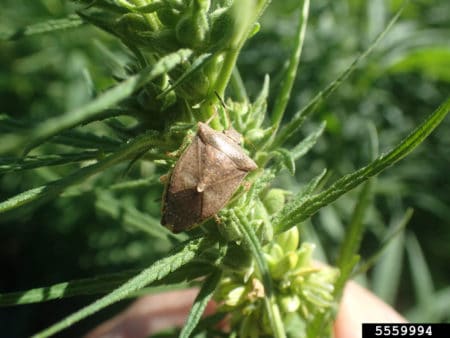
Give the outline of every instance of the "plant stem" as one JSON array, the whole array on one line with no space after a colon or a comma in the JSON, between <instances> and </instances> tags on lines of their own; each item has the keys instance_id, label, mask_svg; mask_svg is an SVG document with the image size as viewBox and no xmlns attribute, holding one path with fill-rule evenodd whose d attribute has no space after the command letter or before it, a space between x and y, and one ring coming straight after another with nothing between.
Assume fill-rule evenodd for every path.
<instances>
[{"instance_id":1,"label":"plant stem","mask_svg":"<svg viewBox=\"0 0 450 338\"><path fill-rule=\"evenodd\" d=\"M296 34L296 43L289 60L288 66L286 70L280 90L276 98L272 115L272 125L273 131L272 136L269 140L269 144L272 142L283 118L286 107L289 101L294 82L297 72L300 60L302 49L304 43L307 25L308 21L310 1L308 0L304 0Z\"/></svg>"},{"instance_id":2,"label":"plant stem","mask_svg":"<svg viewBox=\"0 0 450 338\"><path fill-rule=\"evenodd\" d=\"M225 90L230 79L236 62L239 54L240 49L234 49L226 52L224 58L224 62L223 64L215 85L215 91L223 98Z\"/></svg>"},{"instance_id":3,"label":"plant stem","mask_svg":"<svg viewBox=\"0 0 450 338\"><path fill-rule=\"evenodd\" d=\"M232 212L232 217L235 218L235 222L240 225L240 229L243 235L243 238L253 255L261 276L265 292L264 302L267 313L273 332L273 336L276 338L286 338L286 334L284 329L283 320L282 320L278 305L275 298L272 280L269 271L266 260L263 254L263 249L252 227L245 216L240 211Z\"/></svg>"},{"instance_id":4,"label":"plant stem","mask_svg":"<svg viewBox=\"0 0 450 338\"><path fill-rule=\"evenodd\" d=\"M309 0L304 0L303 8L296 33L297 37L295 46L289 60L289 64L279 93L276 100L272 117L272 123L276 129L280 124L286 108L297 72L305 36L309 13Z\"/></svg>"},{"instance_id":5,"label":"plant stem","mask_svg":"<svg viewBox=\"0 0 450 338\"><path fill-rule=\"evenodd\" d=\"M229 48L225 54L225 59L217 81L214 87L215 91L217 91L219 95L223 96L226 87L230 79L240 51L248 38L255 24L267 6L270 1L266 0L265 1L261 1L254 7L256 7L253 11L254 15L251 19L247 19L243 26L238 29L235 35L235 40L231 42ZM242 6L242 10L246 10L247 8L244 3L240 3L240 6Z\"/></svg>"}]
</instances>

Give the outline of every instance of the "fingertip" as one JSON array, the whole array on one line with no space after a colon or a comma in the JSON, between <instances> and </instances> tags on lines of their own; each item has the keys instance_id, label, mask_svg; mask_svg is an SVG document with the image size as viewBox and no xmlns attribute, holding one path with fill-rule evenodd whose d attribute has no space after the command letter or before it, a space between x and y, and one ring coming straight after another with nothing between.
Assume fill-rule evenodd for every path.
<instances>
[{"instance_id":1,"label":"fingertip","mask_svg":"<svg viewBox=\"0 0 450 338\"><path fill-rule=\"evenodd\" d=\"M390 306L366 289L351 280L346 285L334 326L335 338L360 338L362 335L362 323L403 323L407 320L397 312Z\"/></svg>"}]
</instances>

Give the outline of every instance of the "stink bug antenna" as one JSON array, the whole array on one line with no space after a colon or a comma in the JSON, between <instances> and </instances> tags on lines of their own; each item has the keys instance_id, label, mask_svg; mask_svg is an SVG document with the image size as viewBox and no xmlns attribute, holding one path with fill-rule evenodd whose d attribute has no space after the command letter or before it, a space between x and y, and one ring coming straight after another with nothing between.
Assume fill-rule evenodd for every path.
<instances>
[{"instance_id":1,"label":"stink bug antenna","mask_svg":"<svg viewBox=\"0 0 450 338\"><path fill-rule=\"evenodd\" d=\"M228 109L227 108L222 98L218 93L216 90L215 92L214 92L216 96L219 100L224 109Z\"/></svg>"},{"instance_id":2,"label":"stink bug antenna","mask_svg":"<svg viewBox=\"0 0 450 338\"><path fill-rule=\"evenodd\" d=\"M224 110L226 119L227 127L228 128L230 128L231 124L230 118L228 112L228 108L225 103L221 96L219 95L217 91L214 92L216 96L220 102Z\"/></svg>"}]
</instances>

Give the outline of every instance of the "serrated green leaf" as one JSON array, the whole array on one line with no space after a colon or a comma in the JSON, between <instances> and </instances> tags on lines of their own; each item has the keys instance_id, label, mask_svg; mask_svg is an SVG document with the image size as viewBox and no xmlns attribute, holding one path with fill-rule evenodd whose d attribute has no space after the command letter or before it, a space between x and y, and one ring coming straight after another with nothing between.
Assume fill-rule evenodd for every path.
<instances>
[{"instance_id":1,"label":"serrated green leaf","mask_svg":"<svg viewBox=\"0 0 450 338\"><path fill-rule=\"evenodd\" d=\"M448 313L450 313L450 287L446 287L434 293L432 297L433 301L433 308L429 315L433 315L433 317L430 316L430 321L445 322L448 317ZM422 304L419 304L410 309L407 311L405 316L409 321L413 323L418 322L422 322L426 320L424 317L424 311ZM428 316L428 312L425 315Z\"/></svg>"},{"instance_id":2,"label":"serrated green leaf","mask_svg":"<svg viewBox=\"0 0 450 338\"><path fill-rule=\"evenodd\" d=\"M181 338L189 338L198 324L203 313L208 303L213 295L216 288L220 280L222 274L221 270L216 270L211 273L204 282L200 291L195 300L188 317L186 322L179 336Z\"/></svg>"},{"instance_id":3,"label":"serrated green leaf","mask_svg":"<svg viewBox=\"0 0 450 338\"><path fill-rule=\"evenodd\" d=\"M407 137L391 151L384 155L382 155L368 165L352 173L341 178L330 187L320 193L301 200L295 209L285 214L277 220L274 225L276 233L283 232L310 217L322 207L329 204L345 193L351 190L371 177L376 175L406 156L413 150L439 125L449 112L450 106L450 97L444 103Z\"/></svg>"},{"instance_id":4,"label":"serrated green leaf","mask_svg":"<svg viewBox=\"0 0 450 338\"><path fill-rule=\"evenodd\" d=\"M140 270L128 270L121 272L89 278L59 283L49 286L22 291L0 294L0 307L5 307L9 306L39 303L66 298L89 295L99 295L111 292L135 275L142 271ZM134 297L139 296L141 292L146 295L159 293L167 291L178 290L196 286L196 282L181 282L174 284L168 284L151 287L147 287L136 292L130 294L129 297Z\"/></svg>"},{"instance_id":5,"label":"serrated green leaf","mask_svg":"<svg viewBox=\"0 0 450 338\"><path fill-rule=\"evenodd\" d=\"M66 130L81 124L87 121L91 122L101 115L103 118L104 110L119 102L154 78L158 77L167 72L191 56L192 51L187 49L179 49L181 50L161 58L155 65L148 67L119 84L103 93L94 100L83 106L60 116L54 117L41 122L36 125L30 130L26 130L19 135L6 135L8 142L2 142L0 146L0 153L8 152L26 147L24 153L28 152L35 147L51 137Z\"/></svg>"},{"instance_id":6,"label":"serrated green leaf","mask_svg":"<svg viewBox=\"0 0 450 338\"><path fill-rule=\"evenodd\" d=\"M15 172L24 170L35 169L35 168L51 166L67 164L89 160L96 159L105 153L98 151L87 151L80 153L57 154L34 156L30 156L22 158L6 157L0 157L0 174L11 172Z\"/></svg>"},{"instance_id":7,"label":"serrated green leaf","mask_svg":"<svg viewBox=\"0 0 450 338\"><path fill-rule=\"evenodd\" d=\"M245 86L237 66L236 65L233 69L232 76L230 80L230 85L237 100L238 101L247 103L249 100Z\"/></svg>"},{"instance_id":8,"label":"serrated green leaf","mask_svg":"<svg viewBox=\"0 0 450 338\"><path fill-rule=\"evenodd\" d=\"M306 201L309 196L313 193L325 177L327 171L325 168L320 174L315 177L307 184L305 188L298 192L291 201L284 206L282 210L280 210L276 215L276 217L272 223L276 224L287 215L293 212Z\"/></svg>"},{"instance_id":9,"label":"serrated green leaf","mask_svg":"<svg viewBox=\"0 0 450 338\"><path fill-rule=\"evenodd\" d=\"M260 128L264 120L267 108L267 101L269 93L270 82L270 78L266 73L264 80L263 85L257 97L253 103L249 112L245 118L245 122L248 126L248 128ZM273 130L270 128L271 132Z\"/></svg>"},{"instance_id":10,"label":"serrated green leaf","mask_svg":"<svg viewBox=\"0 0 450 338\"><path fill-rule=\"evenodd\" d=\"M84 24L81 18L77 15L70 15L67 17L62 19L50 20L36 24L30 25L19 29L13 32L0 34L0 40L16 40L23 37L28 36L48 33L66 29L78 27Z\"/></svg>"},{"instance_id":11,"label":"serrated green leaf","mask_svg":"<svg viewBox=\"0 0 450 338\"><path fill-rule=\"evenodd\" d=\"M388 244L379 248L377 251L383 254L377 254L378 260L373 270L372 281L372 289L374 293L388 304L392 304L394 303L402 281L402 269L404 260L403 260L405 245L404 227L403 229L394 236L390 238ZM389 279L385 277L389 275Z\"/></svg>"},{"instance_id":12,"label":"serrated green leaf","mask_svg":"<svg viewBox=\"0 0 450 338\"><path fill-rule=\"evenodd\" d=\"M97 199L95 205L96 209L100 212L107 215L113 219L118 223L122 223L123 225L132 227L144 232L148 235L155 238L164 243L169 244L170 242L170 237L179 241L181 238L173 233L169 230L160 224L160 220L142 212L130 205L123 205L122 201L117 200L107 191L99 191L97 194Z\"/></svg>"},{"instance_id":13,"label":"serrated green leaf","mask_svg":"<svg viewBox=\"0 0 450 338\"><path fill-rule=\"evenodd\" d=\"M28 304L41 302L83 295L103 294L113 290L141 271L137 270L130 270L112 274L60 283L45 287L37 288L24 291L0 294L0 306L4 306Z\"/></svg>"},{"instance_id":14,"label":"serrated green leaf","mask_svg":"<svg viewBox=\"0 0 450 338\"><path fill-rule=\"evenodd\" d=\"M102 298L74 313L46 329L34 335L33 338L41 338L48 337L65 329L77 322L99 311L104 308L125 298L132 293L155 281L160 279L184 265L193 259L211 245L210 240L205 238L197 238L181 245L175 249L171 255L156 262L140 273L109 294Z\"/></svg>"},{"instance_id":15,"label":"serrated green leaf","mask_svg":"<svg viewBox=\"0 0 450 338\"><path fill-rule=\"evenodd\" d=\"M292 176L295 174L295 161L293 155L289 150L282 148L277 148L273 153L274 157L280 159L283 166L286 167Z\"/></svg>"},{"instance_id":16,"label":"serrated green leaf","mask_svg":"<svg viewBox=\"0 0 450 338\"><path fill-rule=\"evenodd\" d=\"M307 136L304 140L303 140L291 150L292 156L294 160L298 160L298 159L306 154L317 142L317 141L322 134L325 129L326 125L326 122L322 122L318 128Z\"/></svg>"},{"instance_id":17,"label":"serrated green leaf","mask_svg":"<svg viewBox=\"0 0 450 338\"><path fill-rule=\"evenodd\" d=\"M61 179L39 187L31 189L10 198L0 203L0 214L8 212L31 203L41 203L53 198L58 195L71 185L77 184L88 177L93 175L127 159L151 147L161 141L158 135L150 133L139 136L133 141L124 145L115 153L105 158L90 166L84 167Z\"/></svg>"},{"instance_id":18,"label":"serrated green leaf","mask_svg":"<svg viewBox=\"0 0 450 338\"><path fill-rule=\"evenodd\" d=\"M158 99L164 96L171 91L175 89L185 81L193 74L197 71L202 67L207 64L207 62L211 60L214 54L210 53L204 53L195 58L195 59L191 66L172 84L169 88L165 89L162 93L157 96L157 100Z\"/></svg>"},{"instance_id":19,"label":"serrated green leaf","mask_svg":"<svg viewBox=\"0 0 450 338\"><path fill-rule=\"evenodd\" d=\"M365 59L375 48L384 37L398 19L403 10L403 6L391 20L382 32L378 36L372 44L359 56L355 59L349 67L345 70L322 91L316 94L312 100L303 108L296 113L291 119L290 122L283 126L280 131L276 136L271 146L272 149L279 147L286 143L295 133L307 117L316 111L317 107L339 87L343 81L347 79L352 72L356 69L357 65Z\"/></svg>"},{"instance_id":20,"label":"serrated green leaf","mask_svg":"<svg viewBox=\"0 0 450 338\"><path fill-rule=\"evenodd\" d=\"M98 149L104 152L109 152L116 151L120 147L122 143L120 140L104 135L96 135L92 133L79 131L80 130L68 130L50 139L50 143L64 145L77 148L88 149Z\"/></svg>"}]
</instances>

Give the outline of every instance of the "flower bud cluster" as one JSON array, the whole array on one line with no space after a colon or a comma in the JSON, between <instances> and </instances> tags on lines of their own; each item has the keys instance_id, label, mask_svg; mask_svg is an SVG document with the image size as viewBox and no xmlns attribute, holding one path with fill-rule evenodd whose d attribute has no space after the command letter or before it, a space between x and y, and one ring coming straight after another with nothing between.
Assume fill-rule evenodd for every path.
<instances>
[{"instance_id":1,"label":"flower bud cluster","mask_svg":"<svg viewBox=\"0 0 450 338\"><path fill-rule=\"evenodd\" d=\"M289 230L273 237L272 241L263 247L265 257L273 284L276 302L280 310L286 328L295 318L306 326L318 314L328 309L335 304L334 297L334 285L339 273L337 269L326 266L319 266L312 258L314 244L308 243L300 243L298 227L294 227ZM264 302L265 292L261 276L253 261L248 259L245 269L231 269L227 272L215 294L215 299L219 304L219 309L231 313L231 328L238 330L238 337L259 337L272 334ZM273 208L266 208L266 214L271 214L283 205L285 192L278 189L273 189L268 192L263 200L263 205L269 205Z\"/></svg>"}]
</instances>

